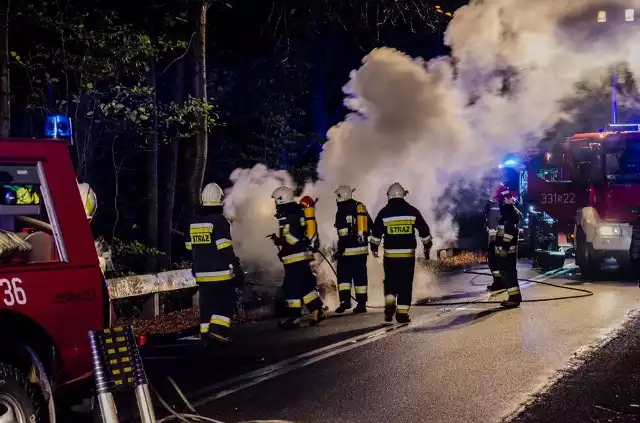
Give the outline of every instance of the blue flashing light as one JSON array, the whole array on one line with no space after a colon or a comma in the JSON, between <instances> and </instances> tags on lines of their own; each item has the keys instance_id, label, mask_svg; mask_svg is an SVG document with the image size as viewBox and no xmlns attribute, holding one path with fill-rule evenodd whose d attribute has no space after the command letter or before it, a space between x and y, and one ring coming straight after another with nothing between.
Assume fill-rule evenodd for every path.
<instances>
[{"instance_id":1,"label":"blue flashing light","mask_svg":"<svg viewBox=\"0 0 640 423\"><path fill-rule=\"evenodd\" d=\"M504 167L512 167L517 165L518 163L518 161L514 159L508 159L503 162Z\"/></svg>"},{"instance_id":2,"label":"blue flashing light","mask_svg":"<svg viewBox=\"0 0 640 423\"><path fill-rule=\"evenodd\" d=\"M640 124L636 123L630 124L623 124L613 123L608 125L610 128L625 131L623 130L632 131L640 131Z\"/></svg>"},{"instance_id":3,"label":"blue flashing light","mask_svg":"<svg viewBox=\"0 0 640 423\"><path fill-rule=\"evenodd\" d=\"M53 138L57 138L72 139L72 126L71 121L69 117L64 115L49 115L46 119L45 129L44 133L45 137Z\"/></svg>"}]
</instances>

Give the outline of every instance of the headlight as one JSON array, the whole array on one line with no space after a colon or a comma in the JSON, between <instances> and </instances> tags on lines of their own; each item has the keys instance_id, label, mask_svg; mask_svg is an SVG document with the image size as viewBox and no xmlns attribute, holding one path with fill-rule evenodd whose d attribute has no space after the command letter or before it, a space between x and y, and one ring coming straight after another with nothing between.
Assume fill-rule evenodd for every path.
<instances>
[{"instance_id":1,"label":"headlight","mask_svg":"<svg viewBox=\"0 0 640 423\"><path fill-rule=\"evenodd\" d=\"M599 231L600 235L605 236L621 236L621 228L617 226L601 226L600 228L599 226Z\"/></svg>"}]
</instances>

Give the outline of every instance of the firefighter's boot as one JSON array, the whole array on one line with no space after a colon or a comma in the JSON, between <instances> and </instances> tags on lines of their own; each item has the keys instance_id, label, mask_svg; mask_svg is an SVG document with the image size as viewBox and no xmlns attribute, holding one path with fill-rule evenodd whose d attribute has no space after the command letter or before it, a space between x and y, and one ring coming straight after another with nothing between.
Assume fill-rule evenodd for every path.
<instances>
[{"instance_id":1,"label":"firefighter's boot","mask_svg":"<svg viewBox=\"0 0 640 423\"><path fill-rule=\"evenodd\" d=\"M327 317L323 310L319 309L320 310L314 310L312 313L312 318L310 322L310 326L315 326L327 318Z\"/></svg>"},{"instance_id":2,"label":"firefighter's boot","mask_svg":"<svg viewBox=\"0 0 640 423\"><path fill-rule=\"evenodd\" d=\"M520 302L518 302L508 299L509 300L502 301L500 304L501 307L506 308L517 308L520 306Z\"/></svg>"},{"instance_id":3,"label":"firefighter's boot","mask_svg":"<svg viewBox=\"0 0 640 423\"><path fill-rule=\"evenodd\" d=\"M300 327L300 319L298 318L288 318L279 322L279 327L283 329L296 329Z\"/></svg>"},{"instance_id":4,"label":"firefighter's boot","mask_svg":"<svg viewBox=\"0 0 640 423\"><path fill-rule=\"evenodd\" d=\"M367 312L366 304L364 303L358 303L354 310L353 311L354 314L365 313Z\"/></svg>"},{"instance_id":5,"label":"firefighter's boot","mask_svg":"<svg viewBox=\"0 0 640 423\"><path fill-rule=\"evenodd\" d=\"M344 313L344 312L352 307L350 302L341 302L339 306L335 311L335 313L340 314Z\"/></svg>"},{"instance_id":6,"label":"firefighter's boot","mask_svg":"<svg viewBox=\"0 0 640 423\"><path fill-rule=\"evenodd\" d=\"M406 323L410 323L411 321L410 317L408 313L396 313L396 315L395 317L397 322L401 324Z\"/></svg>"}]
</instances>

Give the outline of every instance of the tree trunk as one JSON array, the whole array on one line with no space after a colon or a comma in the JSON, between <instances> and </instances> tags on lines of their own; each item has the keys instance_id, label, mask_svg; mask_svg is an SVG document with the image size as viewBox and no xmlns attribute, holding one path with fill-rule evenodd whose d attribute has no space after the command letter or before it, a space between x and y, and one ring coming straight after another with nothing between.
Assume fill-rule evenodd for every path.
<instances>
[{"instance_id":1,"label":"tree trunk","mask_svg":"<svg viewBox=\"0 0 640 423\"><path fill-rule=\"evenodd\" d=\"M1 66L0 71L0 136L5 137L10 137L11 121L11 115L10 111L11 107L10 88L9 50L8 39L9 41L9 27L10 5L10 0L6 0L6 6L0 11L1 15L0 55Z\"/></svg>"},{"instance_id":2,"label":"tree trunk","mask_svg":"<svg viewBox=\"0 0 640 423\"><path fill-rule=\"evenodd\" d=\"M147 137L147 141L146 146L147 150L146 171L147 192L145 193L146 199L146 240L149 247L157 249L158 245L158 129L157 106L155 64L155 57L149 58L149 71L146 79L147 85L153 89L152 96L152 110L147 111L150 115L152 121L150 131ZM154 23L151 18L150 34L151 42L156 43ZM150 260L149 264L150 268L154 266L153 260ZM156 271L160 269L147 269L150 271Z\"/></svg>"},{"instance_id":3,"label":"tree trunk","mask_svg":"<svg viewBox=\"0 0 640 423\"><path fill-rule=\"evenodd\" d=\"M196 208L200 203L200 193L202 188L207 162L208 137L207 118L206 113L200 113L198 117L198 132L196 136L195 155L188 183L187 196L189 215L192 215ZM206 103L207 99L206 74L206 35L207 13L210 4L210 0L200 0L199 17L197 25L198 43L195 44L196 48L195 61L195 81L194 89L196 97Z\"/></svg>"},{"instance_id":4,"label":"tree trunk","mask_svg":"<svg viewBox=\"0 0 640 423\"><path fill-rule=\"evenodd\" d=\"M172 257L172 236L175 199L178 170L179 137L172 137L164 156L162 178L162 185L164 188L162 191L159 221L159 250L164 252L171 261ZM179 104L184 102L184 73L185 63L181 59L176 65L176 71L174 86L174 101Z\"/></svg>"}]
</instances>

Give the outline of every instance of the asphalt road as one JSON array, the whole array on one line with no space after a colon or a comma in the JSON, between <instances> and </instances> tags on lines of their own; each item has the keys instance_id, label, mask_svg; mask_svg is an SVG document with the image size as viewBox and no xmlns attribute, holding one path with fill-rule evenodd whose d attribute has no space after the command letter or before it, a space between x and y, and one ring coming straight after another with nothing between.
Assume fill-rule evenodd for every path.
<instances>
[{"instance_id":1,"label":"asphalt road","mask_svg":"<svg viewBox=\"0 0 640 423\"><path fill-rule=\"evenodd\" d=\"M181 402L165 378L171 376L195 405L200 414L228 423L252 420L280 420L296 422L496 422L514 414L526 400L543 386L582 348L599 340L624 320L630 310L637 308L640 291L635 284L621 281L608 281L585 284L572 275L563 275L549 280L563 285L591 289L596 295L584 298L558 301L526 303L516 310L498 310L495 305L483 304L411 308L413 322L409 325L384 325L379 309L360 316L347 315L331 318L318 327L286 332L277 330L273 321L235 328L233 345L205 350L195 343L177 342L143 350L147 371L153 384L170 403L178 408ZM487 298L482 292L490 277L465 274L441 279L436 290L441 298L452 302ZM568 291L530 283L523 285L523 297L531 299L568 295ZM536 274L524 266L520 272L521 277L532 277Z\"/></svg>"}]
</instances>

